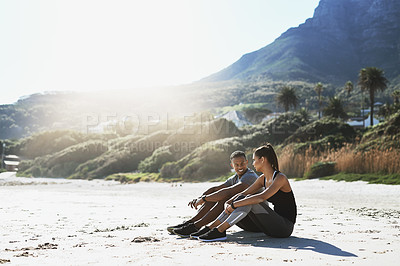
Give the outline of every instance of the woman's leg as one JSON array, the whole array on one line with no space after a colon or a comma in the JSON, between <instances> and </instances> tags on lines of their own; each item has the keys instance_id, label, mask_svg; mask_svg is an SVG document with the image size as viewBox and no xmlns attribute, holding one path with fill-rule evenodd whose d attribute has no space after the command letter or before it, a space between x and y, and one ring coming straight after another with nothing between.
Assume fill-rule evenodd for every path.
<instances>
[{"instance_id":1,"label":"woman's leg","mask_svg":"<svg viewBox=\"0 0 400 266\"><path fill-rule=\"evenodd\" d=\"M218 231L222 232L226 230L243 219L248 215L257 227L263 231L266 234L273 237L286 237L290 236L293 230L293 223L279 215L269 207L266 203L262 202L263 203L251 205L239 207L223 222L218 226Z\"/></svg>"},{"instance_id":2,"label":"woman's leg","mask_svg":"<svg viewBox=\"0 0 400 266\"><path fill-rule=\"evenodd\" d=\"M236 227L237 226L246 231L251 232L263 232L253 221L249 216L248 214L247 216L238 222L236 223Z\"/></svg>"},{"instance_id":3,"label":"woman's leg","mask_svg":"<svg viewBox=\"0 0 400 266\"><path fill-rule=\"evenodd\" d=\"M210 226L211 229L217 227L227 220L228 218L231 214L228 214L223 210L219 216L217 218ZM238 200L242 199L246 197L245 195L238 195L240 196L236 197L236 200Z\"/></svg>"},{"instance_id":4,"label":"woman's leg","mask_svg":"<svg viewBox=\"0 0 400 266\"><path fill-rule=\"evenodd\" d=\"M222 216L224 213L224 219L220 219L221 223L218 227L217 226L219 232L221 232L225 231L232 226L239 222L246 217L251 210L252 206L253 205L248 205L246 206L238 207L229 215L224 212L220 215Z\"/></svg>"},{"instance_id":5,"label":"woman's leg","mask_svg":"<svg viewBox=\"0 0 400 266\"><path fill-rule=\"evenodd\" d=\"M282 238L290 236L293 230L294 226L292 222L278 214L273 210L263 203L259 204L253 205L252 209L248 216L263 232L269 236L276 237L280 237Z\"/></svg>"},{"instance_id":6,"label":"woman's leg","mask_svg":"<svg viewBox=\"0 0 400 266\"><path fill-rule=\"evenodd\" d=\"M214 222L209 226L211 229L217 227L225 221L229 216L229 214L228 214L223 210Z\"/></svg>"}]
</instances>

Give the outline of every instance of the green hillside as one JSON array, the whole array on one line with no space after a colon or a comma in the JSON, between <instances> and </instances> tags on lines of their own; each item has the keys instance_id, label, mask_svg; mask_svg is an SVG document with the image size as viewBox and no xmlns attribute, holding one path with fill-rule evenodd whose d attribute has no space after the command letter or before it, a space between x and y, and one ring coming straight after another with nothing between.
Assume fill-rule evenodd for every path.
<instances>
[{"instance_id":1,"label":"green hillside","mask_svg":"<svg viewBox=\"0 0 400 266\"><path fill-rule=\"evenodd\" d=\"M400 110L385 121L365 131L356 131L341 120L327 117L321 120L310 119L304 112L287 113L269 121L238 129L233 123L223 119L218 119L203 123L194 124L194 132L188 133L182 128L176 132L160 131L147 135L132 135L123 137L97 134L87 135L71 131L44 132L18 141L8 142L7 151L21 156L20 176L78 178L83 179L104 178L113 175L113 179L126 180L127 176L120 173L151 172L158 174L152 178L160 178L165 181L203 181L226 175L230 173L229 156L234 150L244 150L250 157L253 149L266 142L272 143L277 150L282 170L290 177L303 177L312 165L303 165L302 160L329 160L336 158L368 156L372 151L384 168L376 168L371 172L389 175L392 180L400 168L400 164L390 154L399 152ZM389 161L393 168L385 168L385 161ZM300 165L303 170L296 170ZM350 173L360 173L354 170ZM138 179L134 174L132 179ZM37 149L38 145L44 149ZM336 162L343 165L343 161Z\"/></svg>"}]
</instances>

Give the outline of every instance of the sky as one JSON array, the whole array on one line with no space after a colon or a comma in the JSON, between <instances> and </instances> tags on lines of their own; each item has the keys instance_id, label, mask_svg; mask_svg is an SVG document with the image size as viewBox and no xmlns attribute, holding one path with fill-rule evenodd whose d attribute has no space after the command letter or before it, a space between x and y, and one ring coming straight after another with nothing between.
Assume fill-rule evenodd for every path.
<instances>
[{"instance_id":1,"label":"sky","mask_svg":"<svg viewBox=\"0 0 400 266\"><path fill-rule=\"evenodd\" d=\"M147 87L157 87L186 84L191 83L223 69L238 60L242 55L259 49L271 43L289 28L296 27L312 16L320 0L144 0L0 0L0 104L14 103L21 96L50 91L142 90Z\"/></svg>"}]
</instances>

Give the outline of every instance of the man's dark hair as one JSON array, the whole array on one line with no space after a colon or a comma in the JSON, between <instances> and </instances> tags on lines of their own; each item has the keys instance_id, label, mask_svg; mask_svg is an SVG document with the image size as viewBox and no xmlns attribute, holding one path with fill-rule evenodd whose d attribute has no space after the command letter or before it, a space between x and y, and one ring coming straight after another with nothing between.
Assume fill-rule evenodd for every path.
<instances>
[{"instance_id":1,"label":"man's dark hair","mask_svg":"<svg viewBox=\"0 0 400 266\"><path fill-rule=\"evenodd\" d=\"M242 157L244 157L245 160L247 160L246 155L243 151L235 151L231 154L230 159L231 160L235 158Z\"/></svg>"}]
</instances>

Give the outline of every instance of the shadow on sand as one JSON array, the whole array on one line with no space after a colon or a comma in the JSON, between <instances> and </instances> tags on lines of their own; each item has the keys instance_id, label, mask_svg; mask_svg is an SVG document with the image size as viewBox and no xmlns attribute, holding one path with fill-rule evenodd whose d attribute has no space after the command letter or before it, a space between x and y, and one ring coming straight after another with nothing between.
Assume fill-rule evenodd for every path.
<instances>
[{"instance_id":1,"label":"shadow on sand","mask_svg":"<svg viewBox=\"0 0 400 266\"><path fill-rule=\"evenodd\" d=\"M292 236L288 238L273 238L269 237L262 233L253 233L241 231L239 232L233 233L228 236L228 241L237 243L242 244L246 244L258 247L272 248L289 249L308 250L324 254L336 256L349 257L358 257L355 254L341 250L341 249L333 245L326 242L314 239L303 238Z\"/></svg>"}]
</instances>

